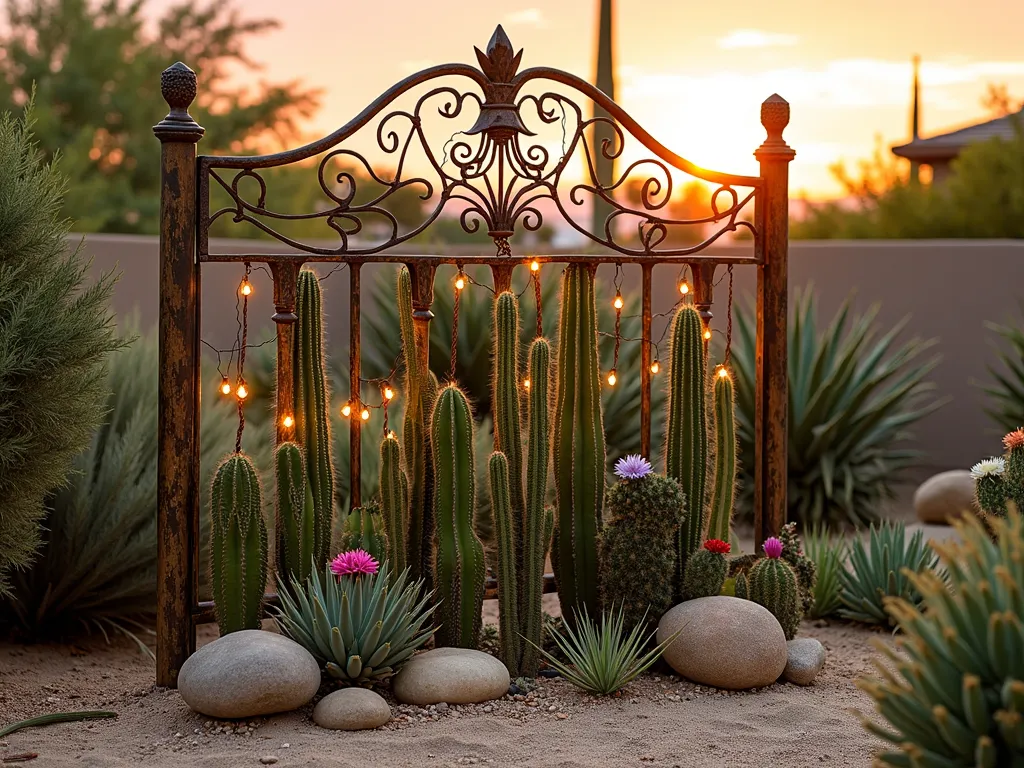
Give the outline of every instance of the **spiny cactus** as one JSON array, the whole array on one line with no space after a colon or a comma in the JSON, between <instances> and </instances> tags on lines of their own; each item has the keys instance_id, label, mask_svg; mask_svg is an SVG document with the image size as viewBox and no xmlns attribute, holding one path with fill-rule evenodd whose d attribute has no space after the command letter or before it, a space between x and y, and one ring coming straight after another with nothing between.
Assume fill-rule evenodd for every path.
<instances>
[{"instance_id":1,"label":"spiny cactus","mask_svg":"<svg viewBox=\"0 0 1024 768\"><path fill-rule=\"evenodd\" d=\"M404 573L407 564L406 531L409 515L408 506L409 502L408 497L409 493L407 477L401 463L401 451L398 439L390 434L382 441L380 451L381 457L379 483L383 521L388 540L388 560L395 573Z\"/></svg>"},{"instance_id":2,"label":"spiny cactus","mask_svg":"<svg viewBox=\"0 0 1024 768\"><path fill-rule=\"evenodd\" d=\"M512 674L518 673L521 655L520 625L518 611L518 600L519 594L517 572L518 557L517 552L517 542L514 529L514 513L511 502L509 470L508 462L504 453L495 450L488 462L490 488L498 551L498 582L500 649L500 658Z\"/></svg>"},{"instance_id":3,"label":"spiny cactus","mask_svg":"<svg viewBox=\"0 0 1024 768\"><path fill-rule=\"evenodd\" d=\"M436 639L437 645L476 648L480 631L485 569L483 547L474 530L474 506L473 421L469 404L463 392L456 385L448 385L441 390L433 410L431 430L431 445L434 465L435 487L436 553L434 578L440 603Z\"/></svg>"},{"instance_id":4,"label":"spiny cactus","mask_svg":"<svg viewBox=\"0 0 1024 768\"><path fill-rule=\"evenodd\" d=\"M389 546L380 506L376 501L351 510L343 525L339 546L341 551L362 550L366 552L379 562L384 562L388 559Z\"/></svg>"},{"instance_id":5,"label":"spiny cactus","mask_svg":"<svg viewBox=\"0 0 1024 768\"><path fill-rule=\"evenodd\" d=\"M702 321L697 309L685 304L676 312L671 331L669 379L667 404L668 422L666 434L666 475L679 481L686 498L688 514L678 536L676 572L676 595L680 597L687 558L699 548L703 539L705 518L705 491L707 475L708 445L705 394L706 369L702 337Z\"/></svg>"},{"instance_id":6,"label":"spiny cactus","mask_svg":"<svg viewBox=\"0 0 1024 768\"><path fill-rule=\"evenodd\" d=\"M524 542L523 534L525 513L520 406L520 377L518 351L519 339L519 323L518 300L512 292L505 291L496 298L494 304L494 372L492 377L494 414L494 449L506 455L510 480L510 501L513 514L513 535L515 541Z\"/></svg>"},{"instance_id":7,"label":"spiny cactus","mask_svg":"<svg viewBox=\"0 0 1024 768\"><path fill-rule=\"evenodd\" d=\"M701 548L690 557L686 567L683 585L683 600L690 600L720 594L728 572L729 566L726 556L730 550L730 546L727 542L717 539L708 539Z\"/></svg>"},{"instance_id":8,"label":"spiny cactus","mask_svg":"<svg viewBox=\"0 0 1024 768\"><path fill-rule=\"evenodd\" d=\"M714 378L715 467L712 491L708 534L709 538L724 541L730 541L730 526L735 497L737 468L737 442L735 428L735 404L733 382L725 366L719 368Z\"/></svg>"},{"instance_id":9,"label":"spiny cactus","mask_svg":"<svg viewBox=\"0 0 1024 768\"><path fill-rule=\"evenodd\" d=\"M212 534L211 539L211 559L212 581L216 614L221 635L240 630L260 628L267 574L268 540L262 513L260 484L255 468L248 457L239 453L227 457L218 468L213 481L211 499Z\"/></svg>"},{"instance_id":10,"label":"spiny cactus","mask_svg":"<svg viewBox=\"0 0 1024 768\"><path fill-rule=\"evenodd\" d=\"M312 499L314 514L314 555L318 566L326 562L330 553L334 497L334 485L329 412L329 395L324 366L322 300L319 280L312 270L304 269L299 272L296 291L296 312L293 377L295 404L295 441L302 447L306 480Z\"/></svg>"},{"instance_id":11,"label":"spiny cactus","mask_svg":"<svg viewBox=\"0 0 1024 768\"><path fill-rule=\"evenodd\" d=\"M793 639L798 630L802 614L799 588L796 575L790 565L781 558L783 546L779 539L773 537L766 540L764 544L765 557L758 560L750 570L747 576L747 598L767 608L778 620L783 629L787 640Z\"/></svg>"},{"instance_id":12,"label":"spiny cactus","mask_svg":"<svg viewBox=\"0 0 1024 768\"><path fill-rule=\"evenodd\" d=\"M306 476L305 465L301 449L295 442L285 442L278 446L275 456L276 483L277 487L276 510L277 543L276 552L277 572L281 577L281 585L288 589L291 578L303 583L312 574L314 565L316 516L313 497Z\"/></svg>"},{"instance_id":13,"label":"spiny cactus","mask_svg":"<svg viewBox=\"0 0 1024 768\"><path fill-rule=\"evenodd\" d=\"M976 502L980 510L990 515L1005 516L1008 508L1007 486L1005 479L1006 460L1002 457L993 457L977 463L971 468L971 475L975 485Z\"/></svg>"},{"instance_id":14,"label":"spiny cactus","mask_svg":"<svg viewBox=\"0 0 1024 768\"><path fill-rule=\"evenodd\" d=\"M649 472L642 476L620 481L609 489L607 497L611 518L604 530L602 542L601 577L605 605L619 605L623 611L627 627L633 627L644 620L651 629L672 604L675 567L675 539L685 513L685 500L678 482Z\"/></svg>"},{"instance_id":15,"label":"spiny cactus","mask_svg":"<svg viewBox=\"0 0 1024 768\"><path fill-rule=\"evenodd\" d=\"M601 613L598 565L598 544L602 522L606 452L602 418L595 296L595 266L572 264L564 270L561 301L554 432L554 469L557 509L552 555L559 597L565 616L572 617L585 610L594 617Z\"/></svg>"},{"instance_id":16,"label":"spiny cactus","mask_svg":"<svg viewBox=\"0 0 1024 768\"><path fill-rule=\"evenodd\" d=\"M815 587L817 578L817 566L811 559L806 556L801 538L796 530L797 523L793 521L785 524L779 534L779 538L783 545L782 557L793 569L797 577L801 601L801 614L808 615L811 611L814 604Z\"/></svg>"}]
</instances>

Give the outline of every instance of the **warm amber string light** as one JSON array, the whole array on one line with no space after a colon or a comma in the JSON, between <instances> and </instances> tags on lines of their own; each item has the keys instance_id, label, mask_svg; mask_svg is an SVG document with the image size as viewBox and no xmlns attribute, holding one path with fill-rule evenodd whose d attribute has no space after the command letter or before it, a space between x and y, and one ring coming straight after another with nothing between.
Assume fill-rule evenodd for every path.
<instances>
[{"instance_id":1,"label":"warm amber string light","mask_svg":"<svg viewBox=\"0 0 1024 768\"><path fill-rule=\"evenodd\" d=\"M529 378L527 378L523 380L523 387L527 390L529 390L531 386L531 382Z\"/></svg>"},{"instance_id":2,"label":"warm amber string light","mask_svg":"<svg viewBox=\"0 0 1024 768\"><path fill-rule=\"evenodd\" d=\"M609 386L615 386L617 380L616 371L613 369L609 374L607 378L607 383L608 381Z\"/></svg>"},{"instance_id":3,"label":"warm amber string light","mask_svg":"<svg viewBox=\"0 0 1024 768\"><path fill-rule=\"evenodd\" d=\"M282 421L283 426L288 429L292 428L294 425L294 418L290 415L286 415Z\"/></svg>"},{"instance_id":4,"label":"warm amber string light","mask_svg":"<svg viewBox=\"0 0 1024 768\"><path fill-rule=\"evenodd\" d=\"M364 408L361 413L361 417L364 422L370 418L370 414L369 409L365 408Z\"/></svg>"},{"instance_id":5,"label":"warm amber string light","mask_svg":"<svg viewBox=\"0 0 1024 768\"><path fill-rule=\"evenodd\" d=\"M350 403L346 402L343 406L341 410L343 416L348 418L351 414L352 408Z\"/></svg>"},{"instance_id":6,"label":"warm amber string light","mask_svg":"<svg viewBox=\"0 0 1024 768\"><path fill-rule=\"evenodd\" d=\"M660 364L658 360L656 360L651 363L650 370L652 374L657 374L660 370Z\"/></svg>"},{"instance_id":7,"label":"warm amber string light","mask_svg":"<svg viewBox=\"0 0 1024 768\"><path fill-rule=\"evenodd\" d=\"M236 390L236 395L239 400L243 400L247 397L249 393L246 384L243 379L239 384Z\"/></svg>"},{"instance_id":8,"label":"warm amber string light","mask_svg":"<svg viewBox=\"0 0 1024 768\"><path fill-rule=\"evenodd\" d=\"M390 400L394 398L395 394L394 390L389 386L385 386L383 390L383 396L385 400Z\"/></svg>"},{"instance_id":9,"label":"warm amber string light","mask_svg":"<svg viewBox=\"0 0 1024 768\"><path fill-rule=\"evenodd\" d=\"M232 390L231 384L228 378L224 376L221 383L220 388L221 393L226 396L231 394Z\"/></svg>"}]
</instances>

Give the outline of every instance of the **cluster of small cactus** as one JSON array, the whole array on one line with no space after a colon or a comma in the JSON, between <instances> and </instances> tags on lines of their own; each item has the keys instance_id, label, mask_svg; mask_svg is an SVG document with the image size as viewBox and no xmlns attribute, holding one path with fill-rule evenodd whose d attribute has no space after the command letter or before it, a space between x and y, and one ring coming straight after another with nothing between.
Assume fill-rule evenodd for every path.
<instances>
[{"instance_id":1,"label":"cluster of small cactus","mask_svg":"<svg viewBox=\"0 0 1024 768\"><path fill-rule=\"evenodd\" d=\"M717 539L707 539L701 549L692 554L686 566L683 584L683 600L689 600L721 594L722 588L728 574L729 564L727 557L731 547L727 542Z\"/></svg>"},{"instance_id":2,"label":"cluster of small cactus","mask_svg":"<svg viewBox=\"0 0 1024 768\"><path fill-rule=\"evenodd\" d=\"M653 473L649 463L637 456L630 456L619 461L615 470L622 479L608 490L606 499L610 517L602 535L601 578L604 604L621 607L626 627L631 628L643 621L650 627L657 623L663 613L672 606L676 559L675 540L686 513L684 495L677 481ZM630 462L642 467L636 471L629 469Z\"/></svg>"},{"instance_id":3,"label":"cluster of small cactus","mask_svg":"<svg viewBox=\"0 0 1024 768\"><path fill-rule=\"evenodd\" d=\"M970 471L975 483L976 499L979 509L988 514L1001 517L1007 514L1010 503L1019 511L1024 511L1024 427L1007 434L1002 440L1006 451L1004 457L995 457L976 463Z\"/></svg>"},{"instance_id":4,"label":"cluster of small cactus","mask_svg":"<svg viewBox=\"0 0 1024 768\"><path fill-rule=\"evenodd\" d=\"M706 364L703 343L703 322L694 306L684 305L676 313L671 330L670 343L669 383L667 403L668 422L666 433L666 474L679 482L685 495L688 514L678 534L674 595L682 598L682 586L687 558L701 546L704 534L708 449L705 384Z\"/></svg>"},{"instance_id":5,"label":"cluster of small cactus","mask_svg":"<svg viewBox=\"0 0 1024 768\"><path fill-rule=\"evenodd\" d=\"M266 527L262 516L261 491L257 474L251 460L240 452L226 458L217 469L212 485L211 504L212 521L211 544L211 567L216 616L221 635L241 630L260 628L263 612L263 602L267 576L268 541Z\"/></svg>"},{"instance_id":6,"label":"cluster of small cactus","mask_svg":"<svg viewBox=\"0 0 1024 768\"><path fill-rule=\"evenodd\" d=\"M431 428L431 446L436 484L434 491L434 513L436 524L436 547L434 573L439 609L435 616L438 623L435 638L438 646L477 647L482 620L481 612L484 588L485 568L483 546L474 529L475 489L473 446L473 421L470 407L465 394L453 384L442 388L433 409Z\"/></svg>"},{"instance_id":7,"label":"cluster of small cactus","mask_svg":"<svg viewBox=\"0 0 1024 768\"><path fill-rule=\"evenodd\" d=\"M380 563L388 560L390 548L379 503L372 501L361 507L356 507L349 513L342 526L339 544L341 551L363 550Z\"/></svg>"},{"instance_id":8,"label":"cluster of small cactus","mask_svg":"<svg viewBox=\"0 0 1024 768\"><path fill-rule=\"evenodd\" d=\"M763 546L765 557L758 559L746 573L740 573L736 579L736 596L756 602L768 609L778 620L788 641L797 634L803 614L801 607L801 596L796 574L788 563L782 558L783 544L778 538L772 537L766 540Z\"/></svg>"},{"instance_id":9,"label":"cluster of small cactus","mask_svg":"<svg viewBox=\"0 0 1024 768\"><path fill-rule=\"evenodd\" d=\"M784 524L778 536L783 545L782 557L793 569L797 577L801 600L801 613L808 616L814 605L815 586L817 578L817 568L814 562L805 554L802 541L796 529L798 523L794 521Z\"/></svg>"},{"instance_id":10,"label":"cluster of small cactus","mask_svg":"<svg viewBox=\"0 0 1024 768\"><path fill-rule=\"evenodd\" d=\"M553 447L556 512L552 557L560 602L565 615L572 617L585 610L594 617L601 613L598 565L598 552L604 499L606 450L602 416L595 286L596 266L571 263L564 271L561 298Z\"/></svg>"}]
</instances>

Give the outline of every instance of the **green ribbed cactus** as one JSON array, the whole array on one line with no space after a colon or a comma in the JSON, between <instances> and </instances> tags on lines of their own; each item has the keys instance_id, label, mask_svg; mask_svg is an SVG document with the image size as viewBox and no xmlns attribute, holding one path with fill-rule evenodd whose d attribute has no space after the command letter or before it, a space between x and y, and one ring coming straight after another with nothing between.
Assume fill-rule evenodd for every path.
<instances>
[{"instance_id":1,"label":"green ribbed cactus","mask_svg":"<svg viewBox=\"0 0 1024 768\"><path fill-rule=\"evenodd\" d=\"M240 630L260 628L267 575L268 544L266 527L262 516L261 489L255 468L248 457L240 453L226 457L217 470L212 484L211 505L212 528L211 541L212 583L217 619L221 635Z\"/></svg>"},{"instance_id":2,"label":"green ribbed cactus","mask_svg":"<svg viewBox=\"0 0 1024 768\"><path fill-rule=\"evenodd\" d=\"M404 393L406 406L403 422L402 443L408 487L407 562L412 579L422 578L428 591L433 590L432 575L434 524L433 511L433 471L429 433L432 408L437 397L438 384L436 379L417 357L413 316L411 275L406 267L398 272L397 287L397 301L405 371Z\"/></svg>"},{"instance_id":3,"label":"green ribbed cactus","mask_svg":"<svg viewBox=\"0 0 1024 768\"><path fill-rule=\"evenodd\" d=\"M489 480L498 551L498 579L500 657L512 675L518 677L521 655L520 625L518 607L519 596L517 566L519 560L517 542L514 530L515 515L512 508L508 459L504 453L495 450L488 462Z\"/></svg>"},{"instance_id":4,"label":"green ribbed cactus","mask_svg":"<svg viewBox=\"0 0 1024 768\"><path fill-rule=\"evenodd\" d=\"M758 560L751 568L747 576L747 599L760 604L769 610L778 620L783 629L787 640L793 639L798 630L802 616L800 592L797 577L791 566L781 558L783 544L775 537L767 539L764 546L766 556Z\"/></svg>"},{"instance_id":5,"label":"green ribbed cactus","mask_svg":"<svg viewBox=\"0 0 1024 768\"><path fill-rule=\"evenodd\" d=\"M688 600L720 594L728 573L729 567L727 556L731 545L719 539L708 539L702 548L692 554L686 566L683 585L683 599Z\"/></svg>"},{"instance_id":6,"label":"green ribbed cactus","mask_svg":"<svg viewBox=\"0 0 1024 768\"><path fill-rule=\"evenodd\" d=\"M435 582L439 601L437 645L476 648L479 639L485 572L483 545L474 530L474 510L473 421L469 404L463 392L456 385L448 385L441 390L433 410L431 429L431 445L436 483L434 496L436 531Z\"/></svg>"},{"instance_id":7,"label":"green ribbed cactus","mask_svg":"<svg viewBox=\"0 0 1024 768\"><path fill-rule=\"evenodd\" d=\"M281 588L288 588L292 579L302 583L311 576L314 562L316 517L312 493L306 479L305 464L300 446L292 442L285 442L278 446L275 456L275 465L277 492L276 505L277 536L276 559Z\"/></svg>"},{"instance_id":8,"label":"green ribbed cactus","mask_svg":"<svg viewBox=\"0 0 1024 768\"><path fill-rule=\"evenodd\" d=\"M601 528L604 497L606 452L602 417L595 295L596 266L571 264L564 271L561 300L554 430L554 471L557 511L552 552L559 597L564 616L573 617L585 610L593 617L601 614L598 566L598 544Z\"/></svg>"},{"instance_id":9,"label":"green ribbed cactus","mask_svg":"<svg viewBox=\"0 0 1024 768\"><path fill-rule=\"evenodd\" d=\"M382 441L380 451L381 456L380 465L379 484L382 514L388 541L388 559L393 573L400 574L405 571L407 560L406 538L405 537L408 518L409 491L407 477L401 463L401 448L397 438L390 434Z\"/></svg>"},{"instance_id":10,"label":"green ribbed cactus","mask_svg":"<svg viewBox=\"0 0 1024 768\"><path fill-rule=\"evenodd\" d=\"M735 429L735 404L733 382L725 366L719 368L714 381L715 468L711 498L708 538L729 542L731 518L734 505L737 470L737 441Z\"/></svg>"},{"instance_id":11,"label":"green ribbed cactus","mask_svg":"<svg viewBox=\"0 0 1024 768\"><path fill-rule=\"evenodd\" d=\"M505 291L496 298L494 304L494 371L492 379L494 422L494 449L506 455L510 480L510 500L513 513L513 535L515 541L525 541L523 536L525 513L520 406L521 393L518 351L519 341L519 323L518 300L512 292Z\"/></svg>"},{"instance_id":12,"label":"green ribbed cactus","mask_svg":"<svg viewBox=\"0 0 1024 768\"><path fill-rule=\"evenodd\" d=\"M379 503L374 501L362 506L354 508L344 521L338 547L342 552L358 549L366 551L381 564L388 560L389 544Z\"/></svg>"},{"instance_id":13,"label":"green ribbed cactus","mask_svg":"<svg viewBox=\"0 0 1024 768\"><path fill-rule=\"evenodd\" d=\"M703 329L700 315L694 307L685 304L676 312L671 331L668 395L667 402L668 424L666 432L666 475L679 481L686 497L687 515L678 537L675 595L680 598L686 561L701 545L704 534L708 449L705 391L706 368L702 336Z\"/></svg>"},{"instance_id":14,"label":"green ribbed cactus","mask_svg":"<svg viewBox=\"0 0 1024 768\"><path fill-rule=\"evenodd\" d=\"M303 452L306 481L312 498L314 519L314 555L318 567L328 560L330 553L334 498L334 485L329 412L329 395L324 364L322 298L319 280L313 270L303 269L298 274L296 294L296 312L294 356L295 437ZM281 530L279 524L278 535L280 541Z\"/></svg>"}]
</instances>

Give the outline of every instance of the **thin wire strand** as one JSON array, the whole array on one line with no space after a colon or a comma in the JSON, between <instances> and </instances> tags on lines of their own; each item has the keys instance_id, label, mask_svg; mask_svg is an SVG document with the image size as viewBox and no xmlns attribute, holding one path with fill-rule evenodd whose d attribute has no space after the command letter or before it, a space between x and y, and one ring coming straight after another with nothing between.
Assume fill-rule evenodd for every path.
<instances>
[{"instance_id":1,"label":"thin wire strand","mask_svg":"<svg viewBox=\"0 0 1024 768\"><path fill-rule=\"evenodd\" d=\"M239 342L239 359L237 372L238 376L238 387L244 386L244 367L248 328L247 318L248 296L242 293L241 287L247 283L252 270L251 263L245 262L245 276L239 288L239 295L241 295L241 336ZM237 403L239 423L236 435L235 448L236 454L241 452L241 445L245 422L243 403L245 398L237 397Z\"/></svg>"}]
</instances>

